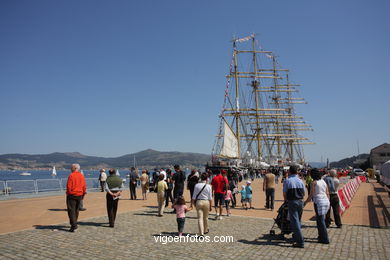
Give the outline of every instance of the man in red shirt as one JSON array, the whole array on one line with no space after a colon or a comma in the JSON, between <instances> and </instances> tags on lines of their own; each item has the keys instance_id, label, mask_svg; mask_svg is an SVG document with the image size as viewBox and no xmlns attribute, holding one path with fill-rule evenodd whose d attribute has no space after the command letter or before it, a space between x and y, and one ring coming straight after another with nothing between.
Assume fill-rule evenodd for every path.
<instances>
[{"instance_id":1,"label":"man in red shirt","mask_svg":"<svg viewBox=\"0 0 390 260\"><path fill-rule=\"evenodd\" d=\"M77 218L78 220L80 202L83 198L86 193L86 184L84 176L80 171L80 164L72 164L71 169L72 173L68 176L67 185L67 192L66 190L67 198L66 200L68 215L70 222L71 227L69 232L74 232L78 228L77 223Z\"/></svg>"},{"instance_id":2,"label":"man in red shirt","mask_svg":"<svg viewBox=\"0 0 390 260\"><path fill-rule=\"evenodd\" d=\"M227 189L228 181L226 177L227 171L225 170L221 170L212 180L211 184L214 195L215 208L216 212L216 219L222 220L222 206L224 202L224 197ZM218 216L217 207L219 207L219 214Z\"/></svg>"}]
</instances>

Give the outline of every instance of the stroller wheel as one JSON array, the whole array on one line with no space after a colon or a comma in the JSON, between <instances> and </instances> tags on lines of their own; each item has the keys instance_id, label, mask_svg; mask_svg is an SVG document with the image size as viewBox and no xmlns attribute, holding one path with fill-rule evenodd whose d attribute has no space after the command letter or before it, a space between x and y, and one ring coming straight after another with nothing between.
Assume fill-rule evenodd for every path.
<instances>
[{"instance_id":1,"label":"stroller wheel","mask_svg":"<svg viewBox=\"0 0 390 260\"><path fill-rule=\"evenodd\" d=\"M270 230L270 235L275 235L275 230Z\"/></svg>"}]
</instances>

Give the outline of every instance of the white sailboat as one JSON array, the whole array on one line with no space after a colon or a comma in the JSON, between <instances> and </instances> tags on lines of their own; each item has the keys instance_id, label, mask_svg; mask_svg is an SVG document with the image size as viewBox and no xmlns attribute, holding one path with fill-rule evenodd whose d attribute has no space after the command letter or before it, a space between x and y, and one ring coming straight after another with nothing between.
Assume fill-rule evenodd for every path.
<instances>
[{"instance_id":1,"label":"white sailboat","mask_svg":"<svg viewBox=\"0 0 390 260\"><path fill-rule=\"evenodd\" d=\"M51 176L56 177L57 175L55 166L53 166L52 172Z\"/></svg>"},{"instance_id":2,"label":"white sailboat","mask_svg":"<svg viewBox=\"0 0 390 260\"><path fill-rule=\"evenodd\" d=\"M32 174L31 173L26 171L26 172L19 173L20 176L31 176ZM29 168L28 161L27 162L27 168L26 166L27 170Z\"/></svg>"}]
</instances>

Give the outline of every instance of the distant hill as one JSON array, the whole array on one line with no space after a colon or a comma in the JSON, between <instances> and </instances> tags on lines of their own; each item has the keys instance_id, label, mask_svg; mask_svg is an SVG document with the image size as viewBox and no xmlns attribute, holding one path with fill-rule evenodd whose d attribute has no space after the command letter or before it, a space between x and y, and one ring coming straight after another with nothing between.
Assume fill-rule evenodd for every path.
<instances>
[{"instance_id":1,"label":"distant hill","mask_svg":"<svg viewBox=\"0 0 390 260\"><path fill-rule=\"evenodd\" d=\"M368 159L369 158L369 154L360 154L357 156L355 156L343 159L339 161L335 162L331 162L330 165L331 168L345 168L349 166L353 167L353 162L354 162L359 159L360 162L362 163Z\"/></svg>"},{"instance_id":2,"label":"distant hill","mask_svg":"<svg viewBox=\"0 0 390 260\"><path fill-rule=\"evenodd\" d=\"M321 168L326 167L326 163L318 162L309 162L308 164L313 168Z\"/></svg>"},{"instance_id":3,"label":"distant hill","mask_svg":"<svg viewBox=\"0 0 390 260\"><path fill-rule=\"evenodd\" d=\"M136 153L124 155L119 157L111 158L89 156L81 154L77 152L69 153L55 153L38 155L18 154L8 154L0 155L0 169L40 168L49 168L55 165L57 169L68 168L73 163L79 163L84 168L99 168L103 167L107 168L111 167L118 168L127 168L134 165L134 159L135 159L137 167L145 167L149 168L173 166L174 164L178 164L184 167L200 167L206 164L209 159L210 161L210 155L195 153L171 152L162 152L150 149Z\"/></svg>"}]
</instances>

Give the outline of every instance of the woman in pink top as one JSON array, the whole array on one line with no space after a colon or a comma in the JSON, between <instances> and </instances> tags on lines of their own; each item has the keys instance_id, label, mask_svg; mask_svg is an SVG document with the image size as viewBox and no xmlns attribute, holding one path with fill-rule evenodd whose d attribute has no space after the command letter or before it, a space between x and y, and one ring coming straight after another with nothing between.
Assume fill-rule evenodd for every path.
<instances>
[{"instance_id":1,"label":"woman in pink top","mask_svg":"<svg viewBox=\"0 0 390 260\"><path fill-rule=\"evenodd\" d=\"M226 209L227 211L227 216L230 216L230 201L231 201L233 197L232 195L232 191L228 189L226 192L224 197Z\"/></svg>"},{"instance_id":2,"label":"woman in pink top","mask_svg":"<svg viewBox=\"0 0 390 260\"><path fill-rule=\"evenodd\" d=\"M179 236L183 236L182 235L184 229L185 219L185 213L189 211L189 210L186 205L185 199L181 196L182 197L178 197L178 198L174 204L173 203L172 208L174 208L176 212L177 222L178 226L178 230Z\"/></svg>"}]
</instances>

